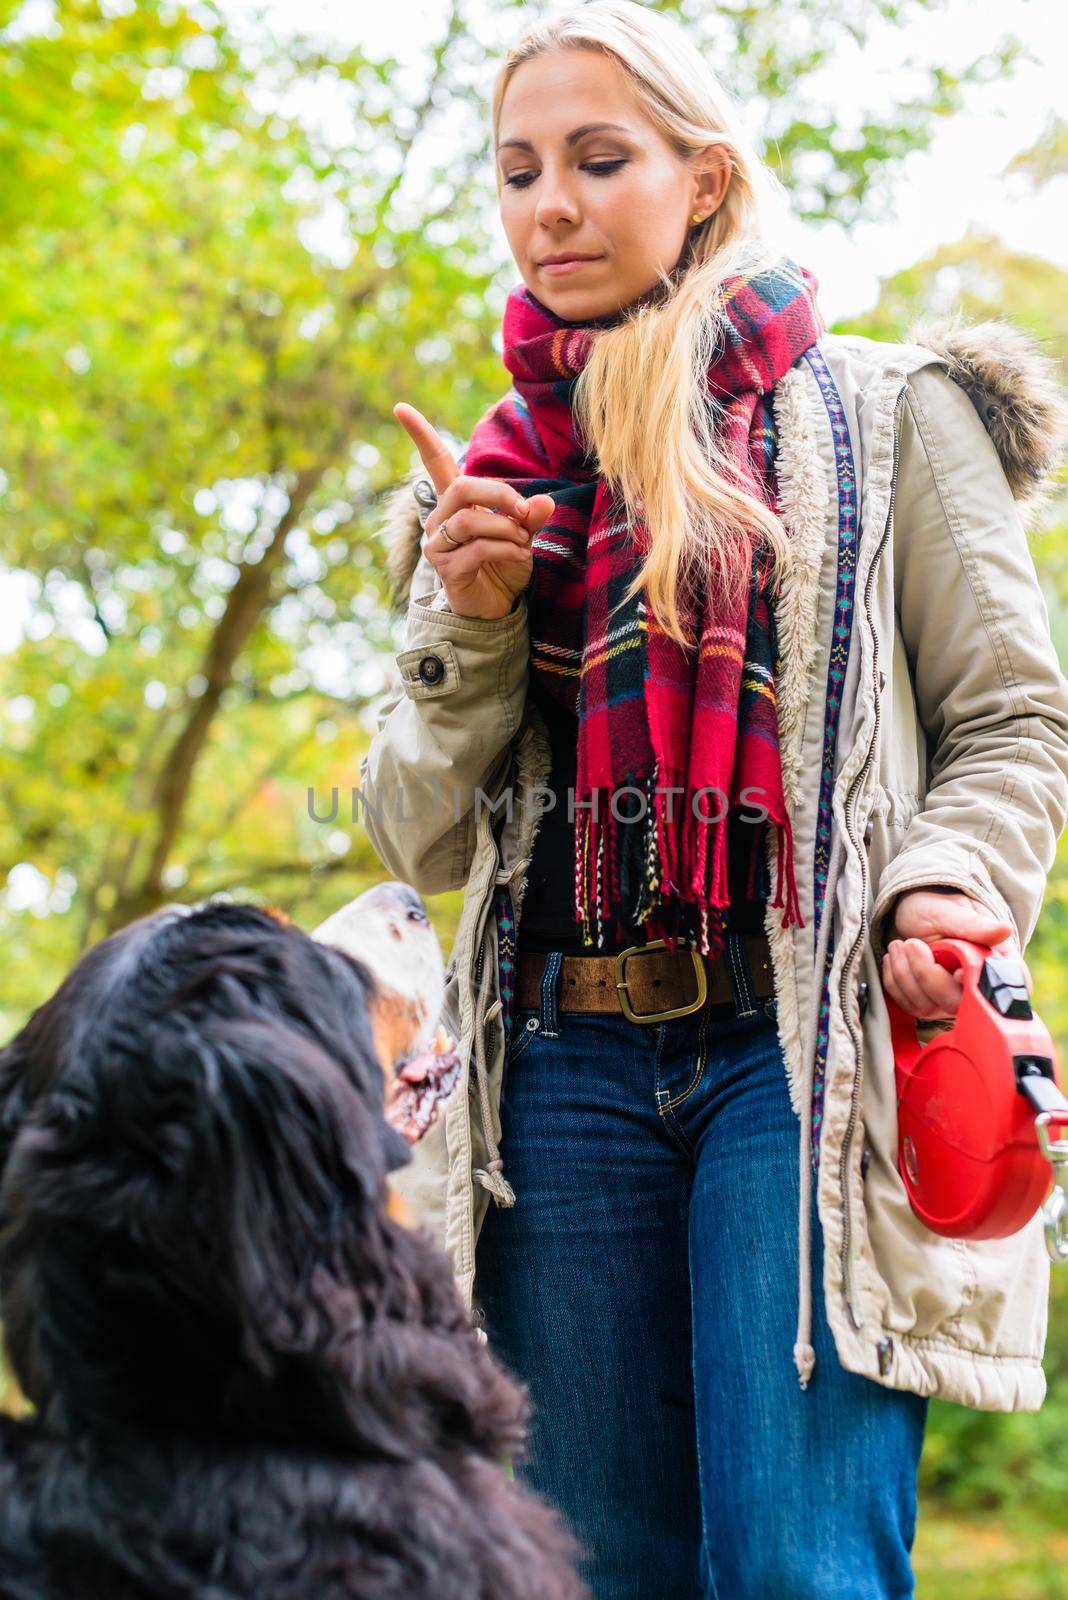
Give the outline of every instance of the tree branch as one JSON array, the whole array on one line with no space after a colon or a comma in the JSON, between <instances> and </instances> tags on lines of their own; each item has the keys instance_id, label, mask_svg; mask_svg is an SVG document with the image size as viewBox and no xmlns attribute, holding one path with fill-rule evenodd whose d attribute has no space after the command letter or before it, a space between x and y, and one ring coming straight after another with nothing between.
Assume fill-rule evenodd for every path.
<instances>
[{"instance_id":1,"label":"tree branch","mask_svg":"<svg viewBox=\"0 0 1068 1600\"><path fill-rule=\"evenodd\" d=\"M159 904L162 898L162 873L177 833L195 769L235 665L268 600L274 576L282 561L286 536L299 517L327 467L325 461L297 473L287 509L278 522L272 539L258 563L244 565L228 596L226 608L211 639L201 670L206 689L190 706L185 722L167 753L153 789L151 803L158 813L158 828L144 876L133 896L118 896L109 924L113 928Z\"/></svg>"},{"instance_id":2,"label":"tree branch","mask_svg":"<svg viewBox=\"0 0 1068 1600\"><path fill-rule=\"evenodd\" d=\"M405 174L409 155L434 105L435 94L444 77L450 48L454 41L464 30L460 0L453 0L445 33L433 54L433 66L423 99L415 109L411 129L397 142L398 162L396 174L387 185L376 207L376 220L379 229L383 229L386 215Z\"/></svg>"},{"instance_id":3,"label":"tree branch","mask_svg":"<svg viewBox=\"0 0 1068 1600\"><path fill-rule=\"evenodd\" d=\"M213 830L215 840L224 837L239 815L255 796L264 783L277 772L292 757L296 755L313 736L313 730L308 729L277 752L259 772L245 790L231 805ZM208 856L203 853L189 864L188 872L189 878L208 864Z\"/></svg>"}]
</instances>

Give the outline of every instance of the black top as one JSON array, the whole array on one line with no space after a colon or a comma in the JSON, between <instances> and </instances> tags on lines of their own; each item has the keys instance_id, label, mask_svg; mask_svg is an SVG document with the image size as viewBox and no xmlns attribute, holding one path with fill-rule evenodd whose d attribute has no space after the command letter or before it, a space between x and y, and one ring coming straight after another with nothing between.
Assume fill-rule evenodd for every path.
<instances>
[{"instance_id":1,"label":"black top","mask_svg":"<svg viewBox=\"0 0 1068 1600\"><path fill-rule=\"evenodd\" d=\"M649 937L643 926L629 928L621 940L612 940L606 927L606 943L598 949L581 944L581 926L574 918L574 820L568 817L568 792L577 793L578 718L532 681L530 691L546 723L551 747L551 767L546 786L553 794L556 802L541 818L530 863L517 932L518 948L541 951L560 950L576 953L616 953L630 945L647 943ZM764 901L751 902L744 897L747 860L736 850L728 861L728 885L732 902L727 919L728 930L743 933L764 932ZM767 885L766 861L762 850L758 889L765 896Z\"/></svg>"}]
</instances>

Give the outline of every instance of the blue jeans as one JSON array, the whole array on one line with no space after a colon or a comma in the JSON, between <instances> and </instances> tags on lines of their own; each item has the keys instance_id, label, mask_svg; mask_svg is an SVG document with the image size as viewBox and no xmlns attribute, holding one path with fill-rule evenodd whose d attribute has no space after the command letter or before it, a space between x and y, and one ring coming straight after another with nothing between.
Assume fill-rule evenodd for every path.
<instances>
[{"instance_id":1,"label":"blue jeans","mask_svg":"<svg viewBox=\"0 0 1068 1600\"><path fill-rule=\"evenodd\" d=\"M803 1392L793 1360L797 1307L798 1119L791 1106L772 1003L745 997L659 1024L635 1024L618 1015L556 1011L559 952L549 958L539 1006L514 1015L501 1103L503 1169L517 1196L514 1209L490 1205L478 1239L475 1287L492 1349L529 1387L535 1410L525 1458L515 1462L516 1476L558 1505L585 1548L582 1574L598 1600L902 1600L915 1594L910 1557L917 1515L916 1481L927 1410L927 1398L881 1385L841 1367L824 1311L822 1238L812 1181L813 1375Z\"/></svg>"}]
</instances>

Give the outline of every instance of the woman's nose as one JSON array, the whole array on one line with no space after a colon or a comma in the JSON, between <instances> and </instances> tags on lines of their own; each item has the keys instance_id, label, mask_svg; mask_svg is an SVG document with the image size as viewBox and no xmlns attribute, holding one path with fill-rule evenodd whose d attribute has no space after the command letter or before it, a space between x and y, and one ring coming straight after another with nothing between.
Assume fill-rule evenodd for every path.
<instances>
[{"instance_id":1,"label":"woman's nose","mask_svg":"<svg viewBox=\"0 0 1068 1600\"><path fill-rule=\"evenodd\" d=\"M574 198L563 181L554 181L543 174L535 209L535 222L551 231L561 221L576 223L579 219L579 211Z\"/></svg>"}]
</instances>

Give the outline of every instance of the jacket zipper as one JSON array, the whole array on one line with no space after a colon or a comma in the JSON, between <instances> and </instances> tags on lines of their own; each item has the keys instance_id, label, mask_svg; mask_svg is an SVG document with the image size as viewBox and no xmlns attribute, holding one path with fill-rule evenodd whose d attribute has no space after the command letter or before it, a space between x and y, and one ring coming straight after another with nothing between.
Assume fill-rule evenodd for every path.
<instances>
[{"instance_id":1,"label":"jacket zipper","mask_svg":"<svg viewBox=\"0 0 1068 1600\"><path fill-rule=\"evenodd\" d=\"M499 844L490 829L494 853L494 864L489 880L486 906L479 912L479 926L478 947L474 978L474 1002L477 1012L477 1004L488 928L493 917L493 906L496 890L496 874L500 856Z\"/></svg>"},{"instance_id":2,"label":"jacket zipper","mask_svg":"<svg viewBox=\"0 0 1068 1600\"><path fill-rule=\"evenodd\" d=\"M487 931L493 915L493 904L497 887L496 876L500 858L500 845L491 825L490 832L494 854L494 866L489 878L487 907L480 909L478 947L474 976L473 999L476 1014L483 966ZM505 766L502 776L502 782L492 797L494 801L498 799L513 768L513 764L510 760Z\"/></svg>"},{"instance_id":3,"label":"jacket zipper","mask_svg":"<svg viewBox=\"0 0 1068 1600\"><path fill-rule=\"evenodd\" d=\"M899 424L895 407L893 458L886 523L867 575L864 597L865 614L873 644L872 669L876 691L874 700L875 718L872 738L864 762L851 783L844 809L847 833L856 850L861 869L861 923L858 935L840 972L840 1003L854 1044L855 1060L849 1115L841 1153L839 1173L843 1215L841 1262L844 1302L854 1329L859 1330L861 1325L853 1305L850 1250L851 1228L848 1164L857 1117L862 1064L862 1040L854 1032L847 1005L847 992L852 976L852 970L867 934L866 892L867 888L867 860L852 824L855 799L874 757L878 739L880 720L878 681L878 641L873 622L870 603L874 575L890 535L899 457Z\"/></svg>"},{"instance_id":4,"label":"jacket zipper","mask_svg":"<svg viewBox=\"0 0 1068 1600\"><path fill-rule=\"evenodd\" d=\"M474 979L474 989L477 996L481 977L485 943L485 924L483 924L483 931L480 940L476 963Z\"/></svg>"},{"instance_id":5,"label":"jacket zipper","mask_svg":"<svg viewBox=\"0 0 1068 1600\"><path fill-rule=\"evenodd\" d=\"M494 870L489 883L489 912L480 918L482 931L480 936L474 976L474 990L476 1007L481 980L487 931L493 915L493 903L497 889L496 873L500 858L500 847L498 839L493 835L496 859ZM533 851L533 838L537 832L541 819L540 815L534 819L529 853L517 860L506 882L517 939L520 906L515 893L515 881L520 871L528 872ZM505 773L512 771L510 766Z\"/></svg>"}]
</instances>

